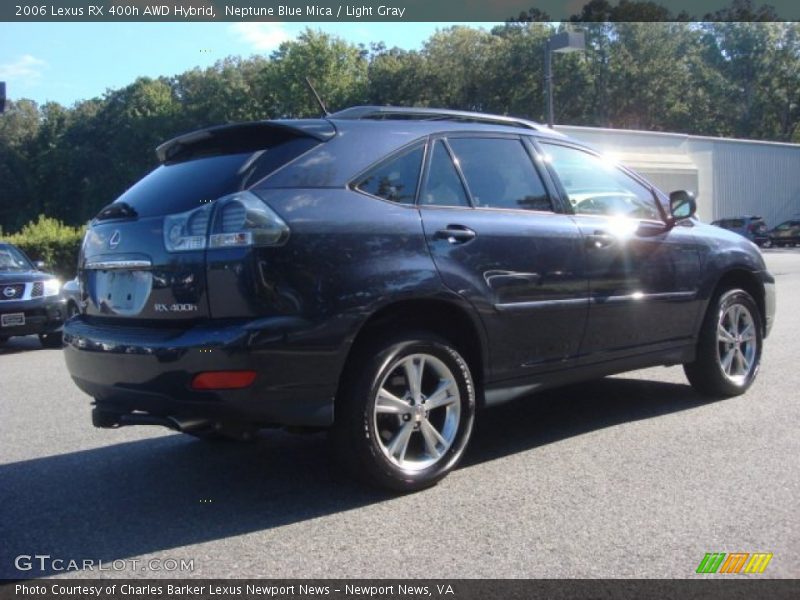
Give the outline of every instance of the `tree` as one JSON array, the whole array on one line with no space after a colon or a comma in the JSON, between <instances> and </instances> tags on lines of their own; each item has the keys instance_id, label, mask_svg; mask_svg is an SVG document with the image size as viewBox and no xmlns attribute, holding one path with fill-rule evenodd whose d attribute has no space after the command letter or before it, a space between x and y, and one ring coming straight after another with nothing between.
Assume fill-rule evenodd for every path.
<instances>
[{"instance_id":1,"label":"tree","mask_svg":"<svg viewBox=\"0 0 800 600\"><path fill-rule=\"evenodd\" d=\"M276 104L274 117L308 117L320 115L320 110L306 86L305 78L309 77L329 108L333 110L364 103L367 95L368 67L365 50L327 33L306 29L296 40L284 42L271 56L272 68L264 71L267 83L275 92Z\"/></svg>"},{"instance_id":2,"label":"tree","mask_svg":"<svg viewBox=\"0 0 800 600\"><path fill-rule=\"evenodd\" d=\"M416 51L409 51L397 48L387 49L382 43L371 46L368 73L368 103L379 105L416 106L427 106L430 102L429 89L428 64L424 55Z\"/></svg>"},{"instance_id":3,"label":"tree","mask_svg":"<svg viewBox=\"0 0 800 600\"><path fill-rule=\"evenodd\" d=\"M653 2L635 0L591 0L568 22L557 27L540 21L547 16L534 9L489 31L480 28L456 27L436 31L419 50L388 49L382 42L363 47L310 28L268 56L228 57L205 69L193 69L170 78L140 78L126 86L66 108L51 102L41 107L29 100L12 100L0 121L0 226L8 234L42 213L79 226L156 165L155 146L180 133L221 123L283 117L317 117L321 112L303 82L308 75L332 110L363 103L428 106L482 111L544 119L543 52L545 42L557 29L580 28L586 33L586 51L554 58L554 97L558 123L622 127L800 142L800 25L796 23L740 22L735 19L773 19L776 13L749 0L735 0L728 8L713 15L719 22L643 22L675 17Z\"/></svg>"}]
</instances>

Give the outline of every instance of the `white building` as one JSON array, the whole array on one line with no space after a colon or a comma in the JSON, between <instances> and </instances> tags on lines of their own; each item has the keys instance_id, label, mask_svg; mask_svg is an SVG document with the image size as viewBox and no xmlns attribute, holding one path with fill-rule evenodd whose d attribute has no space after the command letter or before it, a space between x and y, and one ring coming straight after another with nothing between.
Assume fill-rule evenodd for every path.
<instances>
[{"instance_id":1,"label":"white building","mask_svg":"<svg viewBox=\"0 0 800 600\"><path fill-rule=\"evenodd\" d=\"M567 126L556 126L557 130L590 145L640 173L665 192L680 189L694 191L697 196L699 218L706 222L725 217L749 215L761 215L770 228L792 217L800 216L800 145L794 144L696 136L681 134Z\"/></svg>"}]
</instances>

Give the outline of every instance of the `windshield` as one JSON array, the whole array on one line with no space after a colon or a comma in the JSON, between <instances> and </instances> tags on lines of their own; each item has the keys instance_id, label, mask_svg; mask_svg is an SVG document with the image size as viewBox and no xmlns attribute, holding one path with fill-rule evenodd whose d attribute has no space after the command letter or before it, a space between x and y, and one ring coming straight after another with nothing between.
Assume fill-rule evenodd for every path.
<instances>
[{"instance_id":1,"label":"windshield","mask_svg":"<svg viewBox=\"0 0 800 600\"><path fill-rule=\"evenodd\" d=\"M12 246L0 246L0 271L14 271L31 270L33 267L22 253Z\"/></svg>"}]
</instances>

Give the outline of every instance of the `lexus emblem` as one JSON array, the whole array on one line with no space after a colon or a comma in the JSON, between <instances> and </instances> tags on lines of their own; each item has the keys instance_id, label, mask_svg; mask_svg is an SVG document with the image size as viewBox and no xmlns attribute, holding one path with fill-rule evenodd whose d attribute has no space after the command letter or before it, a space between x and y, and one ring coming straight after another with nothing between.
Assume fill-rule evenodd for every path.
<instances>
[{"instance_id":1,"label":"lexus emblem","mask_svg":"<svg viewBox=\"0 0 800 600\"><path fill-rule=\"evenodd\" d=\"M3 293L3 294L6 298L10 298L16 295L16 291L15 288L9 286L9 287L4 288Z\"/></svg>"},{"instance_id":2,"label":"lexus emblem","mask_svg":"<svg viewBox=\"0 0 800 600\"><path fill-rule=\"evenodd\" d=\"M119 244L121 239L121 235L119 230L115 230L112 234L108 241L108 246L112 249L116 248Z\"/></svg>"}]
</instances>

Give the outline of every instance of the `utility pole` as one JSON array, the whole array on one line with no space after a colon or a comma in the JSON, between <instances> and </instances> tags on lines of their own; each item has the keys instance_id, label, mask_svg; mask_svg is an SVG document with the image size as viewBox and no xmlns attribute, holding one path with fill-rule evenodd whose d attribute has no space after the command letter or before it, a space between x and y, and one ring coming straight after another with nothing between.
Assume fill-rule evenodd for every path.
<instances>
[{"instance_id":1,"label":"utility pole","mask_svg":"<svg viewBox=\"0 0 800 600\"><path fill-rule=\"evenodd\" d=\"M565 53L585 50L585 37L583 32L576 32L564 31L548 38L544 47L544 70L547 123L549 128L553 128L554 122L553 89L552 56L554 52L561 53Z\"/></svg>"}]
</instances>

